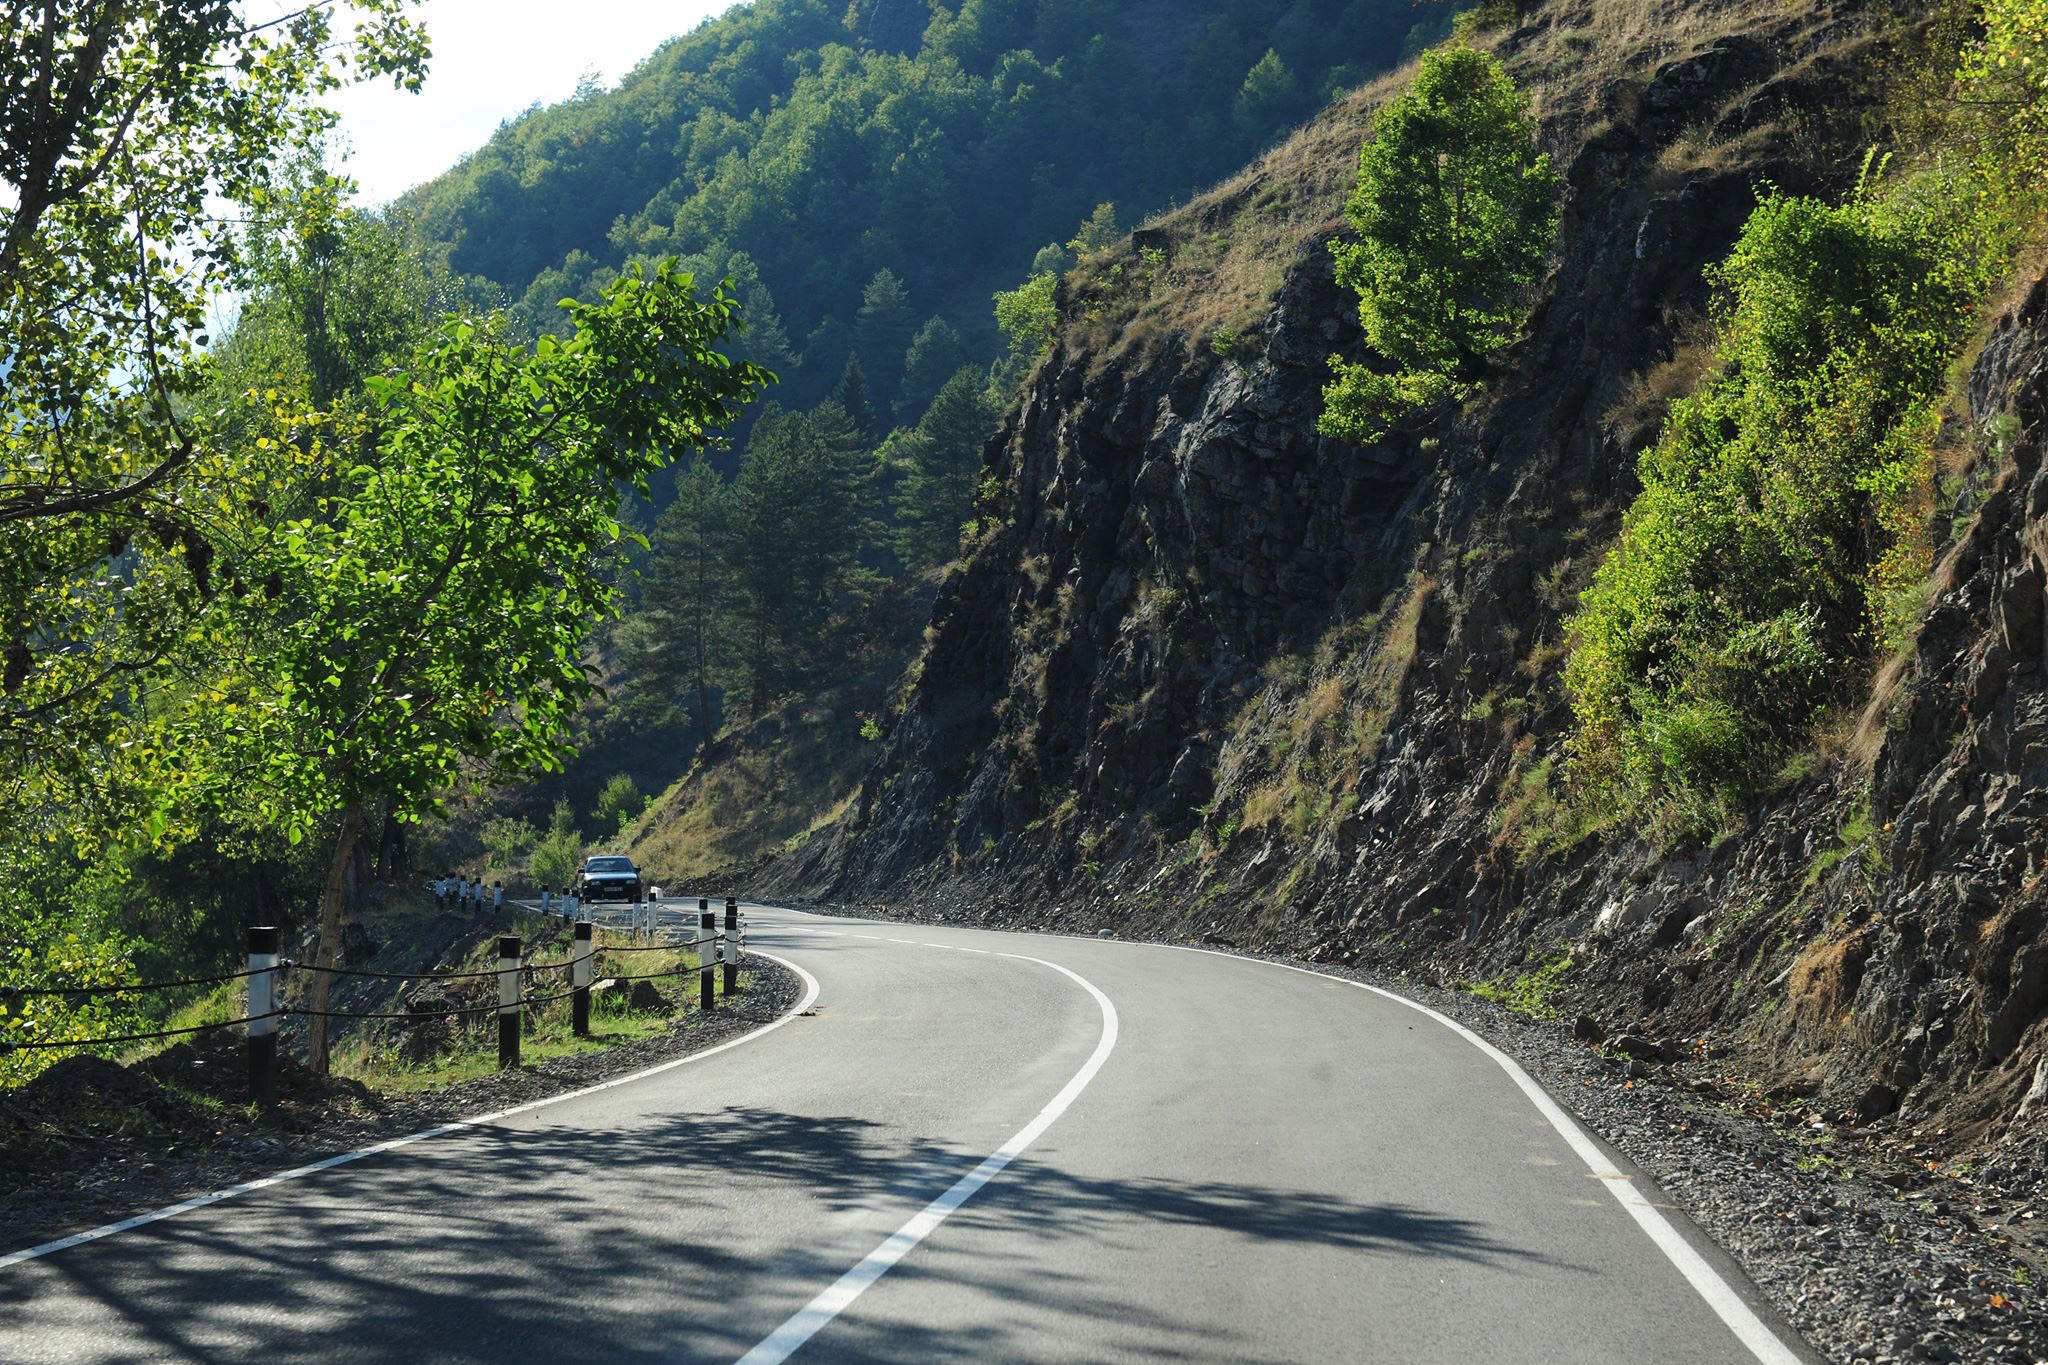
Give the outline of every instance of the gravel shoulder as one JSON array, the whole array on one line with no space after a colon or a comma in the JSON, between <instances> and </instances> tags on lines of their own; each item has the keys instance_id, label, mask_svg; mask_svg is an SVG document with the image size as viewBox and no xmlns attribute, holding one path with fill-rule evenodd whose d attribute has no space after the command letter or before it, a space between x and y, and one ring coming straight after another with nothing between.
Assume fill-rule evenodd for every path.
<instances>
[{"instance_id":1,"label":"gravel shoulder","mask_svg":"<svg viewBox=\"0 0 2048 1365\"><path fill-rule=\"evenodd\" d=\"M314 1077L296 1064L281 1066L280 1100L273 1112L256 1118L246 1108L244 1044L237 1029L209 1035L203 1047L185 1044L136 1067L77 1057L0 1102L0 1253L23 1248L394 1137L575 1090L717 1046L781 1017L801 999L801 982L785 967L757 955L746 960L753 987L707 1018L692 1011L655 1036L411 1094L380 1094L353 1080ZM159 1081L175 1074L175 1087Z\"/></svg>"},{"instance_id":2,"label":"gravel shoulder","mask_svg":"<svg viewBox=\"0 0 2048 1365\"><path fill-rule=\"evenodd\" d=\"M2003 1365L2048 1365L2048 1163L2039 1137L1971 1170L1944 1166L1888 1119L1860 1126L1853 1115L1820 1113L1792 1098L1768 1096L1729 1071L1719 1040L1657 1040L1576 1020L1537 1020L1480 997L1380 972L1311 962L1216 944L1191 945L1253 960L1277 962L1387 989L1457 1020L1517 1060L1557 1100L1656 1182L1689 1217L1733 1256L1754 1282L1824 1356L1843 1365L1901 1365L1905 1362L1999 1362ZM976 925L972 912L786 902L794 908L887 921Z\"/></svg>"}]
</instances>

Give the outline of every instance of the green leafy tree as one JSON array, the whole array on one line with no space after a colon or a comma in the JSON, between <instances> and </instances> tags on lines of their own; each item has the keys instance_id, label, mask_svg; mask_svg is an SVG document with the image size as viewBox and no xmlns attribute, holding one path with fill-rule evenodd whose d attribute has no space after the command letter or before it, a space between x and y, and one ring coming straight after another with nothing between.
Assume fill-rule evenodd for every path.
<instances>
[{"instance_id":1,"label":"green leafy tree","mask_svg":"<svg viewBox=\"0 0 2048 1365\"><path fill-rule=\"evenodd\" d=\"M623 836L626 829L644 810L646 803L631 775L617 772L607 782L600 792L597 804L597 816L601 823L615 829Z\"/></svg>"},{"instance_id":2,"label":"green leafy tree","mask_svg":"<svg viewBox=\"0 0 2048 1365\"><path fill-rule=\"evenodd\" d=\"M337 467L320 515L295 518L249 556L251 569L280 590L246 595L227 624L243 644L241 696L195 698L183 730L190 752L216 755L209 794L299 838L330 828L332 857L320 904L318 966L331 966L338 946L346 871L372 811L410 822L440 811L451 788L559 766L576 708L596 690L582 651L593 624L616 613L615 554L619 486L639 488L678 451L700 447L733 418L764 374L718 353L736 318L722 291L705 300L665 262L649 275L628 270L593 304L567 304L575 331L566 341L544 335L530 350L505 342L502 323L451 320L419 347L405 377L371 379L368 389L381 408L374 461ZM316 1014L311 1032L312 1064L326 1066L326 1030ZM165 778L157 817L176 812L182 784ZM328 975L313 974L309 1005L324 1009Z\"/></svg>"},{"instance_id":3,"label":"green leafy tree","mask_svg":"<svg viewBox=\"0 0 2048 1365\"><path fill-rule=\"evenodd\" d=\"M1033 277L1044 274L1060 275L1074 265L1074 255L1065 247L1057 243L1047 243L1034 254L1032 265L1028 274Z\"/></svg>"},{"instance_id":4,"label":"green leafy tree","mask_svg":"<svg viewBox=\"0 0 2048 1365\"><path fill-rule=\"evenodd\" d=\"M994 297L996 322L1009 345L1009 367L1014 377L1021 378L1024 371L1050 351L1057 332L1058 316L1056 299L1057 275L1047 272L1030 277L1017 290L998 292Z\"/></svg>"},{"instance_id":5,"label":"green leafy tree","mask_svg":"<svg viewBox=\"0 0 2048 1365\"><path fill-rule=\"evenodd\" d=\"M904 434L891 454L904 468L895 496L898 553L907 567L919 567L952 559L959 549L961 527L970 513L983 448L995 429L1000 415L975 369L963 367L943 387L914 430Z\"/></svg>"},{"instance_id":6,"label":"green leafy tree","mask_svg":"<svg viewBox=\"0 0 2048 1365\"><path fill-rule=\"evenodd\" d=\"M548 830L535 842L529 865L533 879L539 887L564 892L574 880L584 861L584 840L576 827L574 814L567 801L563 799L554 806Z\"/></svg>"},{"instance_id":7,"label":"green leafy tree","mask_svg":"<svg viewBox=\"0 0 2048 1365\"><path fill-rule=\"evenodd\" d=\"M1525 100L1495 57L1456 44L1425 53L1411 88L1376 114L1346 211L1358 238L1333 244L1339 280L1358 293L1365 340L1380 359L1364 365L1334 357L1320 430L1343 439L1370 440L1407 412L1464 394L1487 356L1510 342L1519 330L1557 228L1558 181L1547 156L1538 151Z\"/></svg>"},{"instance_id":8,"label":"green leafy tree","mask_svg":"<svg viewBox=\"0 0 2048 1365\"><path fill-rule=\"evenodd\" d=\"M134 981L136 944L104 915L106 868L77 865L49 846L0 848L0 981L22 990L121 985ZM10 1050L6 1043L56 1043L116 1035L140 1029L136 997L118 995L93 997L0 995L0 1090L22 1084L67 1054L65 1049Z\"/></svg>"},{"instance_id":9,"label":"green leafy tree","mask_svg":"<svg viewBox=\"0 0 2048 1365\"><path fill-rule=\"evenodd\" d=\"M492 869L509 869L536 844L539 834L530 823L505 816L495 816L486 821L480 829L480 839L485 849L487 866Z\"/></svg>"},{"instance_id":10,"label":"green leafy tree","mask_svg":"<svg viewBox=\"0 0 2048 1365\"><path fill-rule=\"evenodd\" d=\"M1088 218L1082 222L1074 237L1066 243L1067 250L1083 260L1114 248L1123 240L1124 234L1117 220L1114 203L1104 202L1097 205Z\"/></svg>"},{"instance_id":11,"label":"green leafy tree","mask_svg":"<svg viewBox=\"0 0 2048 1365\"><path fill-rule=\"evenodd\" d=\"M1974 136L1978 175L2003 194L2019 200L2006 210L2023 222L2040 215L2042 199L2048 196L2048 0L1983 0L1981 11L1982 38L1964 48L1957 75L1962 106L1976 116L1963 131Z\"/></svg>"},{"instance_id":12,"label":"green leafy tree","mask_svg":"<svg viewBox=\"0 0 2048 1365\"><path fill-rule=\"evenodd\" d=\"M378 76L417 86L426 42L399 0L310 5L259 21L234 4L138 5L116 0L43 0L0 11L0 349L0 773L0 805L15 813L45 810L52 791L75 804L100 797L139 716L132 699L187 639L186 624L233 575L227 561L245 537L260 534L272 461L216 439L208 414L193 401L207 378L202 346L213 299L243 277L242 239L219 199L247 210L267 192L275 166L316 146L325 120L311 102L343 81Z\"/></svg>"}]
</instances>

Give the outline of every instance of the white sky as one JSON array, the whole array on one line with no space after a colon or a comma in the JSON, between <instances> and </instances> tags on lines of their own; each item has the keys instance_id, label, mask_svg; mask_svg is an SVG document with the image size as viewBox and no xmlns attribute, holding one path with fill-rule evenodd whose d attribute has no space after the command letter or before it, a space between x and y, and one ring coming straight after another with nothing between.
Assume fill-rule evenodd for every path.
<instances>
[{"instance_id":1,"label":"white sky","mask_svg":"<svg viewBox=\"0 0 2048 1365\"><path fill-rule=\"evenodd\" d=\"M433 52L423 90L416 95L392 90L387 82L337 91L325 101L341 115L340 131L350 151L344 168L360 183L364 203L381 204L438 174L487 141L499 125L536 101L552 104L571 96L583 72L594 70L605 85L613 85L664 41L733 6L734 0L438 0L424 0L412 10L426 24Z\"/></svg>"}]
</instances>

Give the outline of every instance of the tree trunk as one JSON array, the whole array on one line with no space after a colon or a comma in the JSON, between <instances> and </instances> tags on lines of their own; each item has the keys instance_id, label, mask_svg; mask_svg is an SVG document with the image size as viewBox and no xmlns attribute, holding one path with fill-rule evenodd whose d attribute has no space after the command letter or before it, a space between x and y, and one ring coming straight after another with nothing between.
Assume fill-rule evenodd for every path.
<instances>
[{"instance_id":1,"label":"tree trunk","mask_svg":"<svg viewBox=\"0 0 2048 1365\"><path fill-rule=\"evenodd\" d=\"M699 706L700 756L704 762L708 763L710 759L712 736L712 723L709 705L708 683L701 672L697 679L697 690Z\"/></svg>"},{"instance_id":2,"label":"tree trunk","mask_svg":"<svg viewBox=\"0 0 2048 1365\"><path fill-rule=\"evenodd\" d=\"M342 931L342 908L347 879L363 826L363 811L359 803L344 810L321 899L315 966L329 969L335 965ZM329 1073L329 1020L321 1013L327 1009L332 976L327 970L313 972L307 1007L315 1013L309 1018L309 1067L317 1076Z\"/></svg>"}]
</instances>

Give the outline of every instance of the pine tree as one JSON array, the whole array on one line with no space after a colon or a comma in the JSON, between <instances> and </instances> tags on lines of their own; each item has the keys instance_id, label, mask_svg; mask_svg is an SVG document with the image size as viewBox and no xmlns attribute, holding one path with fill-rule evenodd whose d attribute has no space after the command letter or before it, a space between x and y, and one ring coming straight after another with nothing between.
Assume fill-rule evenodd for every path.
<instances>
[{"instance_id":1,"label":"pine tree","mask_svg":"<svg viewBox=\"0 0 2048 1365\"><path fill-rule=\"evenodd\" d=\"M856 324L856 343L870 387L871 400L885 407L897 390L904 358L915 325L907 290L901 280L887 268L880 270L866 286Z\"/></svg>"},{"instance_id":2,"label":"pine tree","mask_svg":"<svg viewBox=\"0 0 2048 1365\"><path fill-rule=\"evenodd\" d=\"M958 551L961 527L969 515L983 447L993 432L1000 414L990 400L978 369L964 366L945 384L915 429L898 442L894 454L905 467L896 495L898 552L907 567L919 567L948 560Z\"/></svg>"},{"instance_id":3,"label":"pine tree","mask_svg":"<svg viewBox=\"0 0 2048 1365\"><path fill-rule=\"evenodd\" d=\"M836 405L849 420L862 439L872 439L874 424L873 411L869 400L865 374L857 351L849 351L841 377L830 396L829 401Z\"/></svg>"},{"instance_id":4,"label":"pine tree","mask_svg":"<svg viewBox=\"0 0 2048 1365\"><path fill-rule=\"evenodd\" d=\"M1234 112L1242 128L1254 135L1292 121L1302 111L1303 101L1299 83L1276 51L1269 48L1248 73L1238 93Z\"/></svg>"},{"instance_id":5,"label":"pine tree","mask_svg":"<svg viewBox=\"0 0 2048 1365\"><path fill-rule=\"evenodd\" d=\"M657 522L643 593L643 608L635 623L631 661L643 679L637 690L647 692L678 679L694 690L701 752L708 752L715 732L711 691L730 654L725 643L739 602L732 558L731 494L725 482L707 460L699 457L677 478L676 497Z\"/></svg>"},{"instance_id":6,"label":"pine tree","mask_svg":"<svg viewBox=\"0 0 2048 1365\"><path fill-rule=\"evenodd\" d=\"M969 359L957 332L941 318L933 317L919 330L906 353L902 390L895 407L898 419L902 420L926 407L946 382Z\"/></svg>"},{"instance_id":7,"label":"pine tree","mask_svg":"<svg viewBox=\"0 0 2048 1365\"><path fill-rule=\"evenodd\" d=\"M738 653L731 673L742 689L745 714L757 718L777 696L809 679L825 661L817 656L817 642L839 596L856 577L860 499L858 479L811 414L788 414L772 406L764 408L746 447L732 492L731 557L739 599L730 644Z\"/></svg>"}]
</instances>

